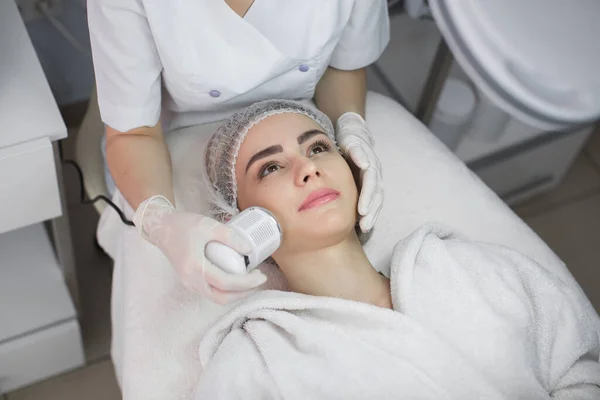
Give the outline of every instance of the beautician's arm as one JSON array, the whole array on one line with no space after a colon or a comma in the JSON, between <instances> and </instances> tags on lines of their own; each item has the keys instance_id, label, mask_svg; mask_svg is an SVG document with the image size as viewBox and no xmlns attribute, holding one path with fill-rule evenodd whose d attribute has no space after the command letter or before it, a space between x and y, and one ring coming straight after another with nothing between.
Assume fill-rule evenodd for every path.
<instances>
[{"instance_id":1,"label":"beautician's arm","mask_svg":"<svg viewBox=\"0 0 600 400\"><path fill-rule=\"evenodd\" d=\"M208 217L174 209L173 181L171 173L172 167L168 150L159 122L158 126L137 128L126 132L120 132L107 127L107 139L106 148L109 167L118 187L132 207L137 210L134 216L134 223L144 238L159 248L174 268L184 285L215 302L223 304L238 300L265 282L266 278L258 268L245 275L231 275L224 272L205 258L204 252L198 251L212 241L223 243L241 254L249 254L251 248L247 241L231 228Z\"/></svg>"},{"instance_id":2,"label":"beautician's arm","mask_svg":"<svg viewBox=\"0 0 600 400\"><path fill-rule=\"evenodd\" d=\"M366 88L366 69L364 68L349 71L341 70L329 67L317 85L315 93L315 101L320 110L324 112L333 122L337 121L340 116L346 112L355 112L365 118Z\"/></svg>"},{"instance_id":3,"label":"beautician's arm","mask_svg":"<svg viewBox=\"0 0 600 400\"><path fill-rule=\"evenodd\" d=\"M140 203L154 195L163 195L174 205L174 199L170 157L165 141L160 123L153 127L141 127L125 132L120 132L107 126L106 131L107 136L106 147L107 160L110 172L117 186L125 198L135 211Z\"/></svg>"}]
</instances>

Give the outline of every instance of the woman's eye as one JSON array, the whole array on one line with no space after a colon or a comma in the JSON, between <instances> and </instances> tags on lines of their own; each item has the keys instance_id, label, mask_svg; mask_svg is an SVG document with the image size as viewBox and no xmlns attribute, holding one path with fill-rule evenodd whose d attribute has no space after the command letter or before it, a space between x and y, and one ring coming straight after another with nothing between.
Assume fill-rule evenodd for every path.
<instances>
[{"instance_id":1,"label":"woman's eye","mask_svg":"<svg viewBox=\"0 0 600 400\"><path fill-rule=\"evenodd\" d=\"M309 156L312 156L321 153L329 151L330 147L327 143L321 142L316 142L310 147Z\"/></svg>"},{"instance_id":2,"label":"woman's eye","mask_svg":"<svg viewBox=\"0 0 600 400\"><path fill-rule=\"evenodd\" d=\"M268 164L261 169L259 174L259 178L263 178L272 173L278 170L279 170L279 166L276 164Z\"/></svg>"},{"instance_id":3,"label":"woman's eye","mask_svg":"<svg viewBox=\"0 0 600 400\"><path fill-rule=\"evenodd\" d=\"M320 153L324 151L325 151L322 146L316 146L312 148L310 154L312 155Z\"/></svg>"}]
</instances>

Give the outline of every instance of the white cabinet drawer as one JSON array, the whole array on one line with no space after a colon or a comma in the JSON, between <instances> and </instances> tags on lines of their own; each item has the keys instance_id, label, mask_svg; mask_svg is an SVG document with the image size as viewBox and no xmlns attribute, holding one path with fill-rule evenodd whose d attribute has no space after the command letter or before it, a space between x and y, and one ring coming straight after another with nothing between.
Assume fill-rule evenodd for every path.
<instances>
[{"instance_id":1,"label":"white cabinet drawer","mask_svg":"<svg viewBox=\"0 0 600 400\"><path fill-rule=\"evenodd\" d=\"M56 324L76 317L76 312L71 300L52 246L43 224L39 223L0 235L0 343L7 342L30 332L34 332Z\"/></svg>"},{"instance_id":2,"label":"white cabinet drawer","mask_svg":"<svg viewBox=\"0 0 600 400\"><path fill-rule=\"evenodd\" d=\"M42 223L38 223L16 230L0 234L0 393L33 383L81 365L84 359L76 312L70 297L48 235Z\"/></svg>"},{"instance_id":3,"label":"white cabinet drawer","mask_svg":"<svg viewBox=\"0 0 600 400\"><path fill-rule=\"evenodd\" d=\"M0 394L5 393L81 366L85 363L80 336L80 332L77 320L73 319L7 342L0 342Z\"/></svg>"},{"instance_id":4,"label":"white cabinet drawer","mask_svg":"<svg viewBox=\"0 0 600 400\"><path fill-rule=\"evenodd\" d=\"M541 145L513 155L487 166L473 169L485 183L509 204L526 198L542 189L550 187L560 181L566 171L580 151L591 132L590 127L580 131L571 133Z\"/></svg>"},{"instance_id":5,"label":"white cabinet drawer","mask_svg":"<svg viewBox=\"0 0 600 400\"><path fill-rule=\"evenodd\" d=\"M43 138L0 149L0 234L11 230L53 218L61 215L61 206L52 144L48 138Z\"/></svg>"}]
</instances>

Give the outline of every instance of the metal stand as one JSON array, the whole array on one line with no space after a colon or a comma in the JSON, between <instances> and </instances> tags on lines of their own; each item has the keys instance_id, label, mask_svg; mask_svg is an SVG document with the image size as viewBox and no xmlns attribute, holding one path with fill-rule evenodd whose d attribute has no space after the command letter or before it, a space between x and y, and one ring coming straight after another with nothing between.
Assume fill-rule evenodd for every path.
<instances>
[{"instance_id":1,"label":"metal stand","mask_svg":"<svg viewBox=\"0 0 600 400\"><path fill-rule=\"evenodd\" d=\"M453 56L446 43L442 36L440 41L423 90L416 111L415 115L426 127L430 122L437 104L441 91L448 76L453 60Z\"/></svg>"}]
</instances>

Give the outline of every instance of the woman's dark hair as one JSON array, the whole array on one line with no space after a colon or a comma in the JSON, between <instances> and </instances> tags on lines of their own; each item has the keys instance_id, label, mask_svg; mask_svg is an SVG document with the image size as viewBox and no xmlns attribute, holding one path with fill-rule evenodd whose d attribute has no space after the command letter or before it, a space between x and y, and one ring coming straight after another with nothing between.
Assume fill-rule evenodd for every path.
<instances>
[{"instance_id":1,"label":"woman's dark hair","mask_svg":"<svg viewBox=\"0 0 600 400\"><path fill-rule=\"evenodd\" d=\"M343 157L349 166L353 176L355 183L359 195L362 188L362 183L360 177L361 171L352 161L346 153L341 153ZM358 221L358 209L357 212L357 222L355 226L355 231L361 244L364 245L370 238L372 234L373 229L367 233L361 231Z\"/></svg>"}]
</instances>

